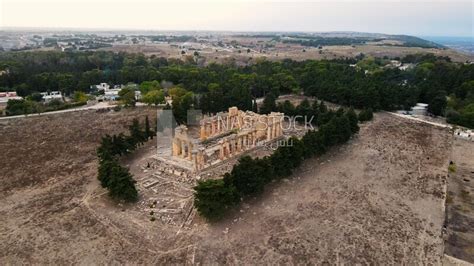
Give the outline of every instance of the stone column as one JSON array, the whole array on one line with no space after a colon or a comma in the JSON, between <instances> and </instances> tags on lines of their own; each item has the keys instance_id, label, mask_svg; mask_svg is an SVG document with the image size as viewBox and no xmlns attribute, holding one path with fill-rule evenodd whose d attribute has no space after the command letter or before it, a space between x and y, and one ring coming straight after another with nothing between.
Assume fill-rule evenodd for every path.
<instances>
[{"instance_id":1,"label":"stone column","mask_svg":"<svg viewBox=\"0 0 474 266\"><path fill-rule=\"evenodd\" d=\"M242 142L242 138L241 136L237 136L237 151L239 151L239 153L242 149L242 145L241 140Z\"/></svg>"},{"instance_id":2,"label":"stone column","mask_svg":"<svg viewBox=\"0 0 474 266\"><path fill-rule=\"evenodd\" d=\"M272 130L271 125L267 124L267 130L266 139L267 141L271 140L271 134Z\"/></svg>"},{"instance_id":3,"label":"stone column","mask_svg":"<svg viewBox=\"0 0 474 266\"><path fill-rule=\"evenodd\" d=\"M209 122L207 120L205 124L206 130L206 135L208 138L211 134L211 131Z\"/></svg>"},{"instance_id":4,"label":"stone column","mask_svg":"<svg viewBox=\"0 0 474 266\"><path fill-rule=\"evenodd\" d=\"M180 141L180 149L181 151L179 155L180 155L180 157L184 158L186 155L186 145L184 141Z\"/></svg>"},{"instance_id":5,"label":"stone column","mask_svg":"<svg viewBox=\"0 0 474 266\"><path fill-rule=\"evenodd\" d=\"M205 163L204 152L205 149L201 147L200 149L199 147L198 155L197 153L198 159L199 169L202 169L203 168Z\"/></svg>"},{"instance_id":6,"label":"stone column","mask_svg":"<svg viewBox=\"0 0 474 266\"><path fill-rule=\"evenodd\" d=\"M252 138L251 136L252 140L252 147L255 147L256 146L257 136L256 130L252 132Z\"/></svg>"},{"instance_id":7,"label":"stone column","mask_svg":"<svg viewBox=\"0 0 474 266\"><path fill-rule=\"evenodd\" d=\"M278 136L281 136L282 134L282 120L280 119L278 123Z\"/></svg>"},{"instance_id":8,"label":"stone column","mask_svg":"<svg viewBox=\"0 0 474 266\"><path fill-rule=\"evenodd\" d=\"M225 151L224 142L225 141L221 140L219 142L220 147L219 145L219 159L222 160L225 158Z\"/></svg>"},{"instance_id":9,"label":"stone column","mask_svg":"<svg viewBox=\"0 0 474 266\"><path fill-rule=\"evenodd\" d=\"M188 150L188 155L187 153L188 157L188 160L192 160L193 159L192 154L193 146L191 142L187 142Z\"/></svg>"},{"instance_id":10,"label":"stone column","mask_svg":"<svg viewBox=\"0 0 474 266\"><path fill-rule=\"evenodd\" d=\"M276 131L277 129L276 123L277 122L273 121L272 126L272 139L275 139L277 135Z\"/></svg>"},{"instance_id":11,"label":"stone column","mask_svg":"<svg viewBox=\"0 0 474 266\"><path fill-rule=\"evenodd\" d=\"M226 140L225 145L225 157L230 157L231 152L230 149L230 145L229 140Z\"/></svg>"},{"instance_id":12,"label":"stone column","mask_svg":"<svg viewBox=\"0 0 474 266\"><path fill-rule=\"evenodd\" d=\"M205 140L207 138L206 133L205 123L202 120L200 123L200 138L201 140Z\"/></svg>"},{"instance_id":13,"label":"stone column","mask_svg":"<svg viewBox=\"0 0 474 266\"><path fill-rule=\"evenodd\" d=\"M196 171L200 170L199 163L198 164L197 150L192 150L193 166L194 170Z\"/></svg>"},{"instance_id":14,"label":"stone column","mask_svg":"<svg viewBox=\"0 0 474 266\"><path fill-rule=\"evenodd\" d=\"M175 139L173 139L172 144L172 156L174 156L178 155L178 149L177 140Z\"/></svg>"}]
</instances>

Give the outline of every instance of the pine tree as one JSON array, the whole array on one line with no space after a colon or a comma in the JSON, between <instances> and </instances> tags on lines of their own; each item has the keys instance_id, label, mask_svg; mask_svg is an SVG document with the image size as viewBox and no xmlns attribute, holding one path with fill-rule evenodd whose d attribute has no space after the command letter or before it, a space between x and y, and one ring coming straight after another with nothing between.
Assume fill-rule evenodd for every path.
<instances>
[{"instance_id":1,"label":"pine tree","mask_svg":"<svg viewBox=\"0 0 474 266\"><path fill-rule=\"evenodd\" d=\"M227 210L234 205L239 201L239 197L236 191L235 187L229 184L225 184L224 179L213 180L199 181L197 186L194 187L195 192L194 195L194 205L200 214L205 217L210 221L214 221L222 218Z\"/></svg>"},{"instance_id":2,"label":"pine tree","mask_svg":"<svg viewBox=\"0 0 474 266\"><path fill-rule=\"evenodd\" d=\"M109 160L101 160L99 164L98 173L98 179L100 182L102 187L106 188L107 187L108 187L110 180L110 176L112 168L115 164L115 160L113 159Z\"/></svg>"},{"instance_id":3,"label":"pine tree","mask_svg":"<svg viewBox=\"0 0 474 266\"><path fill-rule=\"evenodd\" d=\"M130 135L129 139L129 143L135 148L144 141L144 133L141 131L140 126L138 119L133 119L132 125L129 127Z\"/></svg>"},{"instance_id":4,"label":"pine tree","mask_svg":"<svg viewBox=\"0 0 474 266\"><path fill-rule=\"evenodd\" d=\"M258 159L253 159L249 156L245 156L240 158L238 163L233 168L230 174L226 179L226 182L234 185L240 195L243 196L262 192L265 184L267 182L271 179L270 173L270 164L266 165L265 162L262 162Z\"/></svg>"},{"instance_id":5,"label":"pine tree","mask_svg":"<svg viewBox=\"0 0 474 266\"><path fill-rule=\"evenodd\" d=\"M263 114L268 114L271 112L276 110L276 97L272 94L274 93L268 93L264 98L262 107L260 109L260 113Z\"/></svg>"},{"instance_id":6,"label":"pine tree","mask_svg":"<svg viewBox=\"0 0 474 266\"><path fill-rule=\"evenodd\" d=\"M352 133L356 133L359 131L358 120L357 114L355 112L353 108L350 108L345 114L349 121L350 125L350 126Z\"/></svg>"},{"instance_id":7,"label":"pine tree","mask_svg":"<svg viewBox=\"0 0 474 266\"><path fill-rule=\"evenodd\" d=\"M147 139L149 138L153 139L154 133L150 128L150 124L148 116L146 116L145 119L145 135Z\"/></svg>"},{"instance_id":8,"label":"pine tree","mask_svg":"<svg viewBox=\"0 0 474 266\"><path fill-rule=\"evenodd\" d=\"M112 198L120 200L124 200L128 202L135 202L138 198L138 193L135 187L135 182L127 169L119 165L117 161L112 161L111 163L108 184L109 194Z\"/></svg>"},{"instance_id":9,"label":"pine tree","mask_svg":"<svg viewBox=\"0 0 474 266\"><path fill-rule=\"evenodd\" d=\"M361 111L358 116L359 121L363 122L372 120L373 116L373 112L371 108L369 108Z\"/></svg>"}]
</instances>

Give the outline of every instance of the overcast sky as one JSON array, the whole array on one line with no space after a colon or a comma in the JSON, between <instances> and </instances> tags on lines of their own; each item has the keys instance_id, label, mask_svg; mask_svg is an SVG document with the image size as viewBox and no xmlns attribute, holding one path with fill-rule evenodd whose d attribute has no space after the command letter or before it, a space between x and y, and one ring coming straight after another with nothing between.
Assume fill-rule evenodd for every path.
<instances>
[{"instance_id":1,"label":"overcast sky","mask_svg":"<svg viewBox=\"0 0 474 266\"><path fill-rule=\"evenodd\" d=\"M236 1L202 1L118 0L52 0L0 0L1 19L0 17L0 27L36 27L126 29L157 30L221 30L244 31L355 31L424 36L473 36L473 1L449 1L445 0L425 1L410 1L406 0L390 1L359 1L355 0L337 1L265 1L261 0L251 1L242 0Z\"/></svg>"}]
</instances>

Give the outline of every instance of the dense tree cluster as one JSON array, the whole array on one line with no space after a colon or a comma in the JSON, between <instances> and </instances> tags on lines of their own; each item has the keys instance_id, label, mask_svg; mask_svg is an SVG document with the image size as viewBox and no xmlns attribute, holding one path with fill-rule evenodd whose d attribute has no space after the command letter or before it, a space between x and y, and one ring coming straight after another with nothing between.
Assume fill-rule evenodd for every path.
<instances>
[{"instance_id":1,"label":"dense tree cluster","mask_svg":"<svg viewBox=\"0 0 474 266\"><path fill-rule=\"evenodd\" d=\"M118 160L120 156L131 152L146 141L154 136L155 132L151 129L148 117L146 117L143 130L138 120L135 118L129 128L130 135L127 136L123 134L115 135L111 136L107 135L102 138L100 146L97 150L97 154L99 159L98 178L102 187L109 189L109 194L112 198L132 202L138 199L138 195L132 175L129 172L127 168L121 166Z\"/></svg>"},{"instance_id":2,"label":"dense tree cluster","mask_svg":"<svg viewBox=\"0 0 474 266\"><path fill-rule=\"evenodd\" d=\"M355 59L293 61L288 59L276 62L259 59L255 64L239 67L232 64L211 64L205 67L198 66L195 62L161 58L154 56L146 57L142 54L115 53L102 51L65 53L48 51L49 52L9 52L0 54L0 70L4 71L0 78L0 86L15 90L23 96L42 91L59 90L68 95L77 90L87 91L90 85L105 82L113 84L125 84L129 82L140 84L147 83L142 92L148 104L162 103L162 93L155 92L148 96L146 87L157 87L165 81L173 85L178 85L192 93L194 106L206 113L213 113L224 110L231 106L236 106L243 110L255 110L254 99L271 93L276 97L282 94L302 92L309 96L314 96L323 100L362 109L385 110L407 109L419 102L429 103L432 114L439 115L450 114L449 121L469 125L472 117L469 104L473 103L469 93L469 82L474 81L474 65L450 62L449 58L418 54L410 55L400 59L403 63L413 63L413 67L403 71L395 67L384 67L381 63L389 60L368 59L362 55ZM190 95L185 98L182 106L187 107ZM163 87L164 96L168 88Z\"/></svg>"},{"instance_id":3,"label":"dense tree cluster","mask_svg":"<svg viewBox=\"0 0 474 266\"><path fill-rule=\"evenodd\" d=\"M454 95L451 95L447 103L447 109L446 116L448 122L472 128L474 128L474 80L464 83L454 91Z\"/></svg>"},{"instance_id":4,"label":"dense tree cluster","mask_svg":"<svg viewBox=\"0 0 474 266\"><path fill-rule=\"evenodd\" d=\"M199 181L195 188L195 199L194 204L200 214L210 220L217 220L223 217L227 211L240 202L241 198L251 195L256 195L263 192L265 185L272 181L287 177L291 175L293 170L299 166L305 159L324 154L330 147L346 142L355 133L359 130L357 116L353 109L344 110L340 109L336 112L326 110L320 114L323 116L330 114L331 118L320 125L318 131L310 130L300 139L293 137L287 140L286 145L279 146L272 155L262 158L252 158L248 156L241 157L239 161L233 168L231 172L224 175L223 179ZM312 105L319 109L320 105L316 103Z\"/></svg>"}]
</instances>

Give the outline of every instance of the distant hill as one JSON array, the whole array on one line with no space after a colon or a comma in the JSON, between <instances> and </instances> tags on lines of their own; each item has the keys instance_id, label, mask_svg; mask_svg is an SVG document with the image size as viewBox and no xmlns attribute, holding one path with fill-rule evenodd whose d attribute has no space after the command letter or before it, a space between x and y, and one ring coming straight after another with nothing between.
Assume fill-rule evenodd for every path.
<instances>
[{"instance_id":1,"label":"distant hill","mask_svg":"<svg viewBox=\"0 0 474 266\"><path fill-rule=\"evenodd\" d=\"M374 43L378 45L411 47L432 48L436 48L440 49L445 48L443 45L414 36L404 35L395 35L376 33L352 32L339 31L335 32L319 32L307 33L303 32L273 33L265 33L239 34L234 36L261 37L269 37L285 43L298 43L305 46L312 46L316 47L320 46L337 45L359 45L369 43Z\"/></svg>"}]
</instances>

